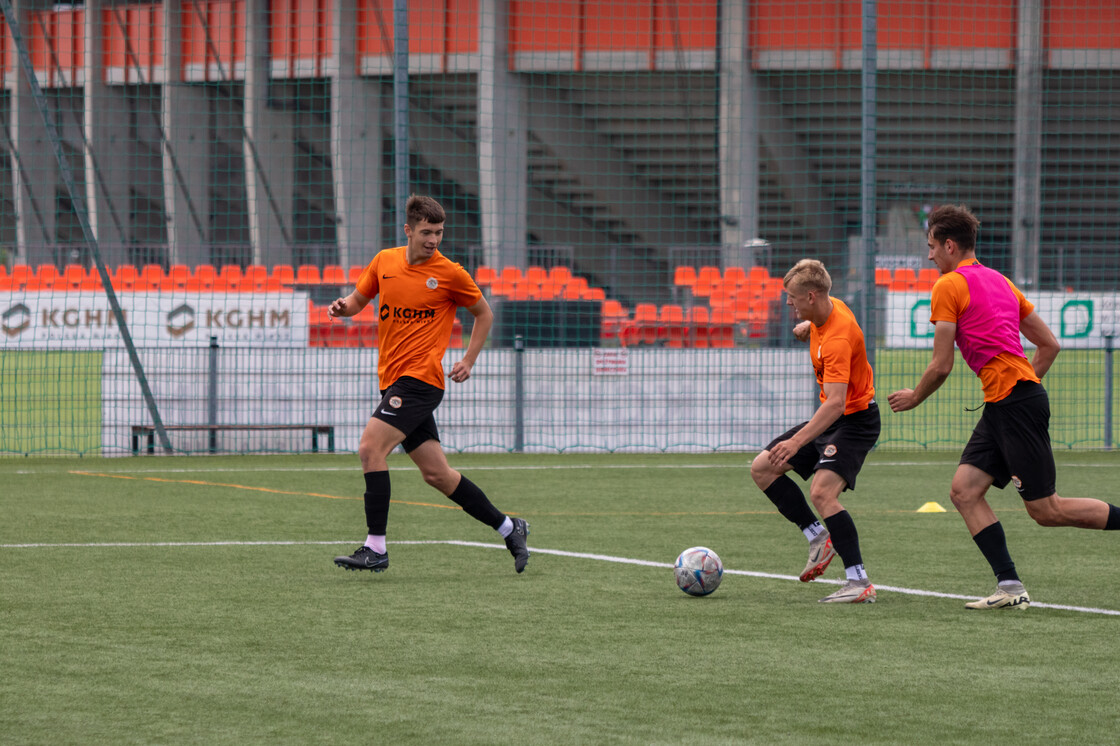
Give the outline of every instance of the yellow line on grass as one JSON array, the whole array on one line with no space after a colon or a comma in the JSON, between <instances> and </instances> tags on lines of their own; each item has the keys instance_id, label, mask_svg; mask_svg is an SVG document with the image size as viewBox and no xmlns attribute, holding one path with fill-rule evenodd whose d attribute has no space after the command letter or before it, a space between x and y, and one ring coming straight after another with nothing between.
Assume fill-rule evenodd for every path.
<instances>
[{"instance_id":1,"label":"yellow line on grass","mask_svg":"<svg viewBox=\"0 0 1120 746\"><path fill-rule=\"evenodd\" d=\"M219 487L283 495L315 497L338 500L358 500L363 498L309 492L291 491L272 488L230 483L214 482L201 480L173 479L158 477L140 477L96 472L76 471L68 472L76 475L128 480L197 485L202 486ZM444 509L461 510L459 506L426 503L393 499L392 503Z\"/></svg>"}]
</instances>

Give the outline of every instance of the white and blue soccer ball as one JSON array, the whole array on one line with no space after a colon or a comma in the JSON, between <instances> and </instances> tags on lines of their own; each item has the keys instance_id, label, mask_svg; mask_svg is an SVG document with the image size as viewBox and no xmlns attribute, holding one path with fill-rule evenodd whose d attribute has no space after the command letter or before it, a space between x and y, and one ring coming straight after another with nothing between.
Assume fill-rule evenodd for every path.
<instances>
[{"instance_id":1,"label":"white and blue soccer ball","mask_svg":"<svg viewBox=\"0 0 1120 746\"><path fill-rule=\"evenodd\" d=\"M720 584L723 572L723 565L717 554L707 547L698 546L685 549L678 557L673 568L678 587L687 594L695 596L705 596L716 590Z\"/></svg>"}]
</instances>

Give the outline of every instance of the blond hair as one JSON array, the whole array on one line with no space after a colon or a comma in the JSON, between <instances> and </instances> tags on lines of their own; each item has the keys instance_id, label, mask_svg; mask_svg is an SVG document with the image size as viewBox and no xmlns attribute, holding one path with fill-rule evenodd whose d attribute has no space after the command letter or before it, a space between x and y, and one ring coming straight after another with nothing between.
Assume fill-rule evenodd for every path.
<instances>
[{"instance_id":1,"label":"blond hair","mask_svg":"<svg viewBox=\"0 0 1120 746\"><path fill-rule=\"evenodd\" d=\"M788 289L811 291L822 293L828 293L832 286L831 277L822 262L814 259L802 259L793 266L784 276L783 285Z\"/></svg>"}]
</instances>

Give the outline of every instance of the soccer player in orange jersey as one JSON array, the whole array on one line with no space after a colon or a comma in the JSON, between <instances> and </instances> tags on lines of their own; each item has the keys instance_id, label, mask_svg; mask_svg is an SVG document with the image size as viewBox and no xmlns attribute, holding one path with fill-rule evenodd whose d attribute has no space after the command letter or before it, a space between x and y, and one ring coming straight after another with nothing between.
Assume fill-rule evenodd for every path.
<instances>
[{"instance_id":1,"label":"soccer player in orange jersey","mask_svg":"<svg viewBox=\"0 0 1120 746\"><path fill-rule=\"evenodd\" d=\"M445 382L442 364L458 307L465 307L475 318L470 341L462 359L452 365L449 377L458 384L468 379L494 322L492 310L468 272L438 251L447 217L441 204L429 197L412 195L407 202L404 230L408 245L380 251L362 273L352 293L331 303L327 312L333 317L353 317L373 299L378 297L378 373L381 398L363 432L358 451L365 478L364 502L368 533L366 541L353 555L335 557L335 564L346 569L380 572L388 568L386 528L391 493L387 457L400 444L419 468L424 481L460 505L467 514L499 531L514 559L516 573L525 569L530 553L527 547L528 522L501 513L472 481L450 467L440 443L434 413L444 395Z\"/></svg>"},{"instance_id":2,"label":"soccer player in orange jersey","mask_svg":"<svg viewBox=\"0 0 1120 746\"><path fill-rule=\"evenodd\" d=\"M985 408L964 450L949 490L951 499L997 579L997 589L991 596L964 604L969 609L1026 609L1031 602L1008 551L1004 530L985 496L993 484L1002 490L1009 482L1015 485L1030 516L1041 526L1065 526L1113 530L1120 529L1120 508L1097 499L1060 497L1056 491L1056 470L1048 429L1050 414L1047 393L1041 382L1060 350L1058 340L1016 286L1002 274L978 263L975 253L979 221L965 206L940 206L929 215L927 239L929 258L942 274L931 290L931 322L935 324L932 359L915 388L890 393L888 403L895 413L915 408L943 384L954 366L954 344L960 349L963 359L981 380ZM1030 361L1025 357L1020 333L1037 347Z\"/></svg>"},{"instance_id":3,"label":"soccer player in orange jersey","mask_svg":"<svg viewBox=\"0 0 1120 746\"><path fill-rule=\"evenodd\" d=\"M820 391L821 405L811 419L798 425L775 439L754 459L751 469L752 479L788 520L798 526L809 541L809 560L799 579L807 583L822 574L838 553L845 565L846 582L840 589L819 601L826 603L874 603L877 594L865 571L855 523L839 501L841 492L855 487L856 477L880 433L880 415L874 399L873 373L867 358L863 333L851 310L841 300L830 297L831 279L822 262L806 259L797 263L783 278L788 304L803 322L794 329L799 339L810 341L810 356ZM792 469L804 479L812 478L810 497L824 524L818 521L798 485L786 475Z\"/></svg>"}]
</instances>

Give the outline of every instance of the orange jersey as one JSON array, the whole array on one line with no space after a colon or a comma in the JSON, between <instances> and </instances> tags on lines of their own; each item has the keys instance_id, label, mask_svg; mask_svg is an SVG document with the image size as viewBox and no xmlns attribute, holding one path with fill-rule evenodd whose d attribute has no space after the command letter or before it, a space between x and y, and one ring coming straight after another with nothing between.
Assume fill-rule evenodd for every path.
<instances>
[{"instance_id":1,"label":"orange jersey","mask_svg":"<svg viewBox=\"0 0 1120 746\"><path fill-rule=\"evenodd\" d=\"M823 389L825 383L846 383L847 387L844 415L862 411L869 407L874 397L873 372L868 362L863 332L850 308L842 301L832 297L834 308L825 323L819 327L811 323L810 353L818 385L821 389L820 398L822 404L827 398Z\"/></svg>"},{"instance_id":2,"label":"orange jersey","mask_svg":"<svg viewBox=\"0 0 1120 746\"><path fill-rule=\"evenodd\" d=\"M356 291L371 299L378 297L378 365L379 389L385 389L404 376L409 376L443 389L445 385L442 360L448 346L457 308L472 306L482 298L481 292L467 271L438 252L421 264L411 265L406 262L406 247L401 246L380 251L362 273L356 285Z\"/></svg>"},{"instance_id":3,"label":"orange jersey","mask_svg":"<svg viewBox=\"0 0 1120 746\"><path fill-rule=\"evenodd\" d=\"M977 374L981 381L985 402L996 402L1006 397L1019 380L1040 382L1028 358L1008 352L1001 352L986 363ZM937 280L931 292L931 322L947 322L957 324L961 316L968 307L970 300L969 286L964 276L955 271L944 275ZM1011 281L1006 280L1019 305L1019 320L1023 319L1033 311L1034 307ZM958 266L978 263L975 259L961 261Z\"/></svg>"}]
</instances>

